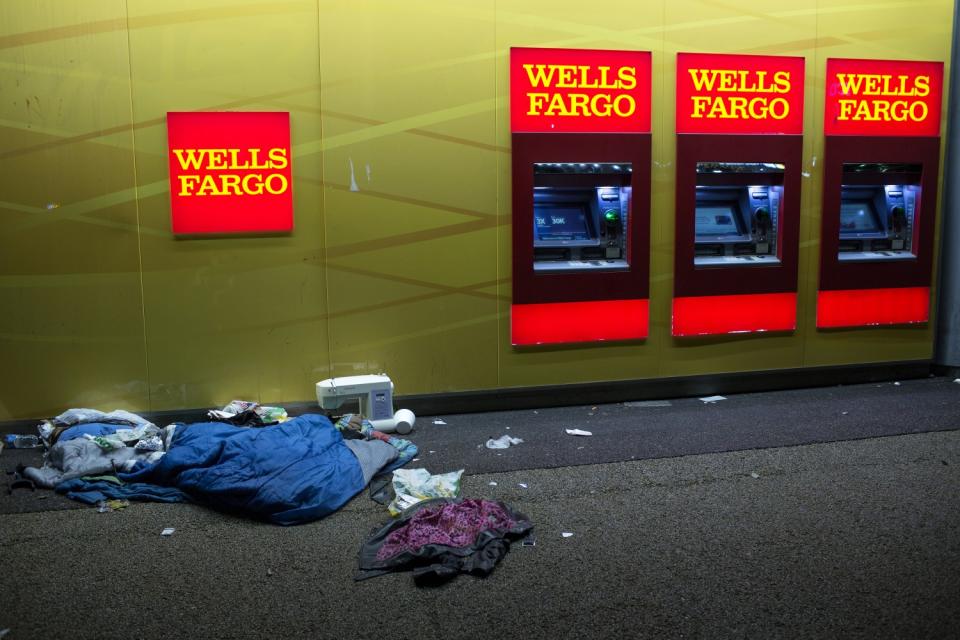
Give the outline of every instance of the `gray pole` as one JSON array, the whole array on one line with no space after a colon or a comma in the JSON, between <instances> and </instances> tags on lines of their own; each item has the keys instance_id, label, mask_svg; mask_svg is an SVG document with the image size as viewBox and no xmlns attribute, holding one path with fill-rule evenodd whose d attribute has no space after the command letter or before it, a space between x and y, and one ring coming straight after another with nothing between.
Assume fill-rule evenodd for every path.
<instances>
[{"instance_id":1,"label":"gray pole","mask_svg":"<svg viewBox=\"0 0 960 640\"><path fill-rule=\"evenodd\" d=\"M940 252L938 295L938 306L934 360L934 368L939 373L951 376L960 376L960 94L960 59L958 43L960 0L955 0L949 86L949 99L945 157L943 176L944 193L941 217Z\"/></svg>"}]
</instances>

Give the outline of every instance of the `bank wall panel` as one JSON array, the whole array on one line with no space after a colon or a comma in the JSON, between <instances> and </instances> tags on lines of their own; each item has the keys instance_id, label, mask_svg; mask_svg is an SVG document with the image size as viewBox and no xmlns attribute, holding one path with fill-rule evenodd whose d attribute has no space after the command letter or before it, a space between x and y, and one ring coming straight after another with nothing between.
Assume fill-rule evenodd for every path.
<instances>
[{"instance_id":1,"label":"bank wall panel","mask_svg":"<svg viewBox=\"0 0 960 640\"><path fill-rule=\"evenodd\" d=\"M497 207L496 168L506 153L495 144L493 87L495 68L493 2L457 3L332 2L321 2L321 73L323 85L324 188L327 223L327 269L330 297L330 350L335 376L384 371L392 377L398 393L425 393L496 387L496 334L498 303L496 260Z\"/></svg>"},{"instance_id":2,"label":"bank wall panel","mask_svg":"<svg viewBox=\"0 0 960 640\"><path fill-rule=\"evenodd\" d=\"M143 291L150 376L151 410L222 405L235 398L274 402L311 398L314 382L328 376L328 362L322 190L319 183L322 171L317 3L311 1L287 2L182 1L162 3L130 1L130 43L138 184L140 199ZM290 234L211 237L174 237L171 231L165 118L168 111L229 111L290 111L294 209L294 228Z\"/></svg>"},{"instance_id":3,"label":"bank wall panel","mask_svg":"<svg viewBox=\"0 0 960 640\"><path fill-rule=\"evenodd\" d=\"M852 0L835 6L811 0L780 6L758 0L631 2L617 0L598 7L568 0L458 3L325 0L212 0L63 2L11 0L0 3L0 289L4 302L0 320L0 420L49 416L76 405L144 411L216 406L235 398L282 402L313 400L315 381L334 375L387 372L400 395L930 358L934 331L932 324L903 328L816 331L815 324L821 224L824 73L827 57L949 60L953 3L949 1ZM649 337L644 341L586 346L510 347L512 227L508 63L510 46L644 50L653 53ZM675 178L675 59L680 51L802 56L806 65L797 327L791 334L675 339L670 334L673 289ZM289 111L293 170L294 228L290 234L180 238L171 234L166 135L167 111Z\"/></svg>"},{"instance_id":4,"label":"bank wall panel","mask_svg":"<svg viewBox=\"0 0 960 640\"><path fill-rule=\"evenodd\" d=\"M0 362L0 419L53 415L68 406L133 407L147 409L148 396L138 255L137 216L129 104L130 81L124 1L85 3L12 0L0 4L0 189Z\"/></svg>"}]
</instances>

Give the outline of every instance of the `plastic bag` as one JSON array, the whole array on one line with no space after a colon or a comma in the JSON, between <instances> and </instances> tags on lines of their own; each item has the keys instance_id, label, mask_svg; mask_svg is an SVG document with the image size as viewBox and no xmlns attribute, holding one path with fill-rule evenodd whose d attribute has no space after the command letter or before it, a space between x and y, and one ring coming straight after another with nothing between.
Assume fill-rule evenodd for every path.
<instances>
[{"instance_id":1,"label":"plastic bag","mask_svg":"<svg viewBox=\"0 0 960 640\"><path fill-rule=\"evenodd\" d=\"M506 449L513 445L517 445L524 442L521 438L512 437L507 434L496 439L490 438L486 443L486 448L491 449Z\"/></svg>"},{"instance_id":2,"label":"plastic bag","mask_svg":"<svg viewBox=\"0 0 960 640\"><path fill-rule=\"evenodd\" d=\"M395 497L388 506L389 512L395 517L407 508L421 501L433 498L459 496L461 477L464 469L444 474L432 475L425 469L398 469L393 472L393 485Z\"/></svg>"}]
</instances>

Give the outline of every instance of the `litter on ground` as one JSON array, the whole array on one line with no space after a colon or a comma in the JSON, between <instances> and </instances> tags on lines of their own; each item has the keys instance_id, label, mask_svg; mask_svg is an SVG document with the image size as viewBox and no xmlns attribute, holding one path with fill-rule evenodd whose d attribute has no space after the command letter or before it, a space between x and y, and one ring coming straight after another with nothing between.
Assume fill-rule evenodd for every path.
<instances>
[{"instance_id":1,"label":"litter on ground","mask_svg":"<svg viewBox=\"0 0 960 640\"><path fill-rule=\"evenodd\" d=\"M665 400L655 400L651 401L632 401L622 403L627 407L645 408L658 407L668 407L672 406L671 401Z\"/></svg>"},{"instance_id":2,"label":"litter on ground","mask_svg":"<svg viewBox=\"0 0 960 640\"><path fill-rule=\"evenodd\" d=\"M162 536L172 536L175 531L175 528L169 527L163 529L160 534Z\"/></svg>"},{"instance_id":3,"label":"litter on ground","mask_svg":"<svg viewBox=\"0 0 960 640\"><path fill-rule=\"evenodd\" d=\"M568 538L574 535L572 532L562 532L562 537L567 538Z\"/></svg>"},{"instance_id":4,"label":"litter on ground","mask_svg":"<svg viewBox=\"0 0 960 640\"><path fill-rule=\"evenodd\" d=\"M710 396L699 398L702 402L707 403L713 403L727 399L726 397L719 395Z\"/></svg>"},{"instance_id":5,"label":"litter on ground","mask_svg":"<svg viewBox=\"0 0 960 640\"><path fill-rule=\"evenodd\" d=\"M578 429L565 429L566 433L570 435L577 436L593 436L592 432Z\"/></svg>"},{"instance_id":6,"label":"litter on ground","mask_svg":"<svg viewBox=\"0 0 960 640\"><path fill-rule=\"evenodd\" d=\"M444 421L440 419L435 419L434 421L433 419L433 424L440 425L444 425L448 424Z\"/></svg>"},{"instance_id":7,"label":"litter on ground","mask_svg":"<svg viewBox=\"0 0 960 640\"><path fill-rule=\"evenodd\" d=\"M506 435L496 439L490 438L486 443L486 447L490 449L506 449L513 445L517 445L523 443L522 439Z\"/></svg>"}]
</instances>

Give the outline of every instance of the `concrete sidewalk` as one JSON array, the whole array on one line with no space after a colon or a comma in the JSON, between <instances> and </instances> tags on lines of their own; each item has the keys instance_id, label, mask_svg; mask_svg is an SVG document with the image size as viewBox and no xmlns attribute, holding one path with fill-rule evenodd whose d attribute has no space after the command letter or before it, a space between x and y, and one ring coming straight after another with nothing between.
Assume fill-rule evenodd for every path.
<instances>
[{"instance_id":1,"label":"concrete sidewalk","mask_svg":"<svg viewBox=\"0 0 960 640\"><path fill-rule=\"evenodd\" d=\"M11 630L4 640L31 638L461 638L522 637L534 639L639 637L756 638L954 638L960 618L960 430L853 441L619 463L477 475L464 478L464 496L501 499L535 521L536 547L515 546L487 580L462 576L438 589L415 588L410 574L394 574L355 584L356 553L369 531L387 518L385 510L362 494L333 516L309 525L281 529L186 505L136 504L121 512L100 514L93 509L3 515L0 572L6 579L0 625ZM160 537L163 527L176 527L173 537Z\"/></svg>"}]
</instances>

